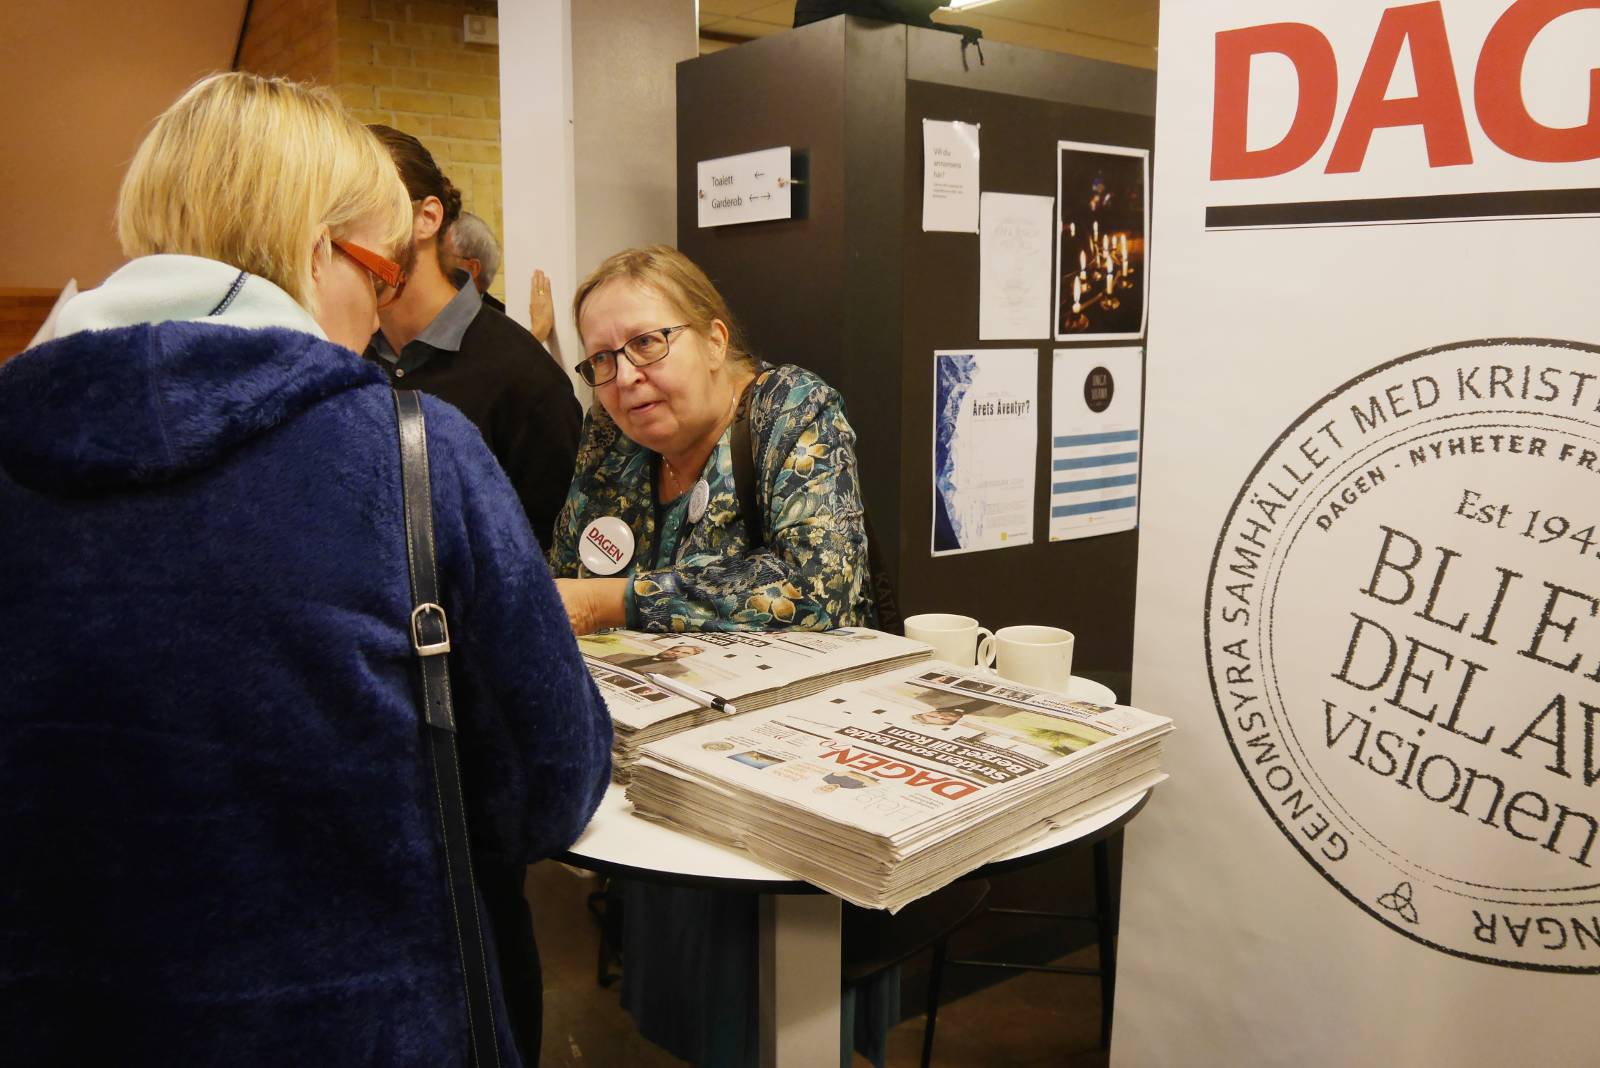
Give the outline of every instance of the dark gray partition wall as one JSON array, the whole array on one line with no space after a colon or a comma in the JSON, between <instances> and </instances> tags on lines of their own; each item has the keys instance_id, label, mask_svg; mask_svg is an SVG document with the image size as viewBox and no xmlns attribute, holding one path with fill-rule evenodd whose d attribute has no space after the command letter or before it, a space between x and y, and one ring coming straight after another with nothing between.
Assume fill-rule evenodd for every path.
<instances>
[{"instance_id":1,"label":"dark gray partition wall","mask_svg":"<svg viewBox=\"0 0 1600 1068\"><path fill-rule=\"evenodd\" d=\"M922 119L981 122L981 188L988 191L1055 196L1058 139L1148 147L1153 143L1154 72L991 43L965 54L956 35L840 17L683 63L678 66L679 244L723 290L760 357L810 367L842 391L860 440L860 462L869 508L905 614L942 609L974 615L993 628L1026 621L1068 626L1078 634L1075 669L1108 680L1126 700L1131 659L1137 532L1048 543L1051 338L986 343L978 341L978 236L923 232L921 228ZM933 559L931 554L933 351L961 347L1038 347L1040 413L1033 545ZM696 161L784 145L792 146L806 171L802 218L701 230L697 225ZM626 166L626 146L618 146L618 166Z\"/></svg>"}]
</instances>

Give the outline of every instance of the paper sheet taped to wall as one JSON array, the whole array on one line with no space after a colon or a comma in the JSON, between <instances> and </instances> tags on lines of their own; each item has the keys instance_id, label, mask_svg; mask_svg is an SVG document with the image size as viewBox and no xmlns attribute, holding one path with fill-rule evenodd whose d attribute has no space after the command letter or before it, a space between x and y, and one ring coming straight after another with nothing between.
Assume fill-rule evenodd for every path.
<instances>
[{"instance_id":1,"label":"paper sheet taped to wall","mask_svg":"<svg viewBox=\"0 0 1600 1068\"><path fill-rule=\"evenodd\" d=\"M1051 336L1051 282L1053 202L1051 197L985 192L981 196L979 298L979 340L1016 340L1043 339Z\"/></svg>"},{"instance_id":2,"label":"paper sheet taped to wall","mask_svg":"<svg viewBox=\"0 0 1600 1068\"><path fill-rule=\"evenodd\" d=\"M977 233L979 223L979 186L980 170L979 125L923 119L924 144L923 209L922 227L924 231L944 231Z\"/></svg>"}]
</instances>

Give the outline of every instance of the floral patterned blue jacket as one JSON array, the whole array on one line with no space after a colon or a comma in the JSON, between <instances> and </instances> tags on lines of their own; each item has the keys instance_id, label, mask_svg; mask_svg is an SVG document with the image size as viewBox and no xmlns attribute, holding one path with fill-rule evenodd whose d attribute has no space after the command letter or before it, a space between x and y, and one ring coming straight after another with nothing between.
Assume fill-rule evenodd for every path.
<instances>
[{"instance_id":1,"label":"floral patterned blue jacket","mask_svg":"<svg viewBox=\"0 0 1600 1068\"><path fill-rule=\"evenodd\" d=\"M868 623L870 610L867 582L867 545L854 446L856 441L839 394L810 371L787 364L765 369L751 390L749 414L757 480L757 500L765 527L765 545L754 550L740 510L731 460L731 431L724 432L701 474L710 489L709 504L698 522L689 521L687 492L671 503L656 504L657 454L626 438L597 403L585 419L574 481L556 522L550 559L557 577L580 577L578 539L589 523L603 516L618 516L633 532L636 543L625 598L628 627L650 631L825 629Z\"/></svg>"}]
</instances>

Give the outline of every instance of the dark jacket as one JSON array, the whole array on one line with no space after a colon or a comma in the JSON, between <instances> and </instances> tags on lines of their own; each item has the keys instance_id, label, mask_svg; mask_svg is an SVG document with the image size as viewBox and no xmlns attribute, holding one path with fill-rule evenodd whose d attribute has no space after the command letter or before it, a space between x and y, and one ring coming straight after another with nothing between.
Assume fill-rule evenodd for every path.
<instances>
[{"instance_id":1,"label":"dark jacket","mask_svg":"<svg viewBox=\"0 0 1600 1068\"><path fill-rule=\"evenodd\" d=\"M231 1065L466 1065L468 1048L463 994L405 622L410 610L392 396L378 370L347 350L295 331L172 322L69 334L0 366L0 585L6 610L0 683L0 1032L8 1064ZM524 863L564 849L583 829L607 782L610 728L517 500L476 430L452 408L426 400L441 580L455 649L450 655L475 852L488 863ZM498 1015L505 1064L517 1064L502 1008Z\"/></svg>"},{"instance_id":2,"label":"dark jacket","mask_svg":"<svg viewBox=\"0 0 1600 1068\"><path fill-rule=\"evenodd\" d=\"M462 337L459 351L432 350L424 361L391 380L395 386L426 391L454 405L476 425L514 487L542 548L549 546L555 517L563 505L575 466L582 412L568 376L526 328L484 303ZM404 368L412 362L414 345L407 345L400 365Z\"/></svg>"}]
</instances>

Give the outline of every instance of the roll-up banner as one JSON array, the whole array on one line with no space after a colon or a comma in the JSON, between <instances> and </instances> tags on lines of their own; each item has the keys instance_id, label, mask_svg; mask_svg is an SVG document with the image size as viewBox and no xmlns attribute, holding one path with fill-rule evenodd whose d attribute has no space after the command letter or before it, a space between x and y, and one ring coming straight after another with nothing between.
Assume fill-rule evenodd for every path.
<instances>
[{"instance_id":1,"label":"roll-up banner","mask_svg":"<svg viewBox=\"0 0 1600 1068\"><path fill-rule=\"evenodd\" d=\"M1113 1065L1596 1065L1600 1057L1589 1021L1600 994L1600 356L1600 1L1469 0L1393 5L1356 0L1162 4L1150 318L1133 701L1179 721L1167 755L1172 778L1128 830Z\"/></svg>"}]
</instances>

